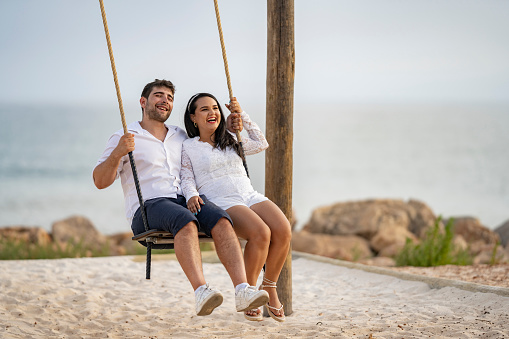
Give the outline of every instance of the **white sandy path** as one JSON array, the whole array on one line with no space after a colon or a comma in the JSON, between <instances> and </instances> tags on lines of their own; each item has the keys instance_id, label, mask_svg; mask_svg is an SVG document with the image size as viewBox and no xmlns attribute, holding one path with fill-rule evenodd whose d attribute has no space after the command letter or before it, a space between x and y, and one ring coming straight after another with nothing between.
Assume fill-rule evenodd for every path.
<instances>
[{"instance_id":1,"label":"white sandy path","mask_svg":"<svg viewBox=\"0 0 509 339\"><path fill-rule=\"evenodd\" d=\"M234 312L233 287L222 265L205 263L204 270L208 281L224 293L225 302L208 317L197 317L194 313L194 293L176 261L153 261L153 273L151 282L144 279L145 263L133 261L133 257L108 257L75 259L24 261L0 261L0 338L170 338L282 338L293 337L316 338L368 338L371 333L373 338L509 338L509 298L489 293L474 293L454 288L430 289L425 283L401 280L393 277L356 270L302 258L293 261L293 313L285 323L279 324L269 318L260 323L245 321L241 313Z\"/></svg>"}]
</instances>

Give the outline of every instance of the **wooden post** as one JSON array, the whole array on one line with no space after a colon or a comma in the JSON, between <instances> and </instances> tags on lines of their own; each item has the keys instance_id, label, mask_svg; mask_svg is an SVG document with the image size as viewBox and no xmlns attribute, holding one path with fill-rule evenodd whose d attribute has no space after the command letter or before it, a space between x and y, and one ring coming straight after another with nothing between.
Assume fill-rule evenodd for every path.
<instances>
[{"instance_id":1,"label":"wooden post","mask_svg":"<svg viewBox=\"0 0 509 339\"><path fill-rule=\"evenodd\" d=\"M293 142L293 105L295 61L294 34L294 0L267 0L267 54L266 111L266 132L267 140L270 146L266 152L265 179L265 195L279 206L290 222L292 217L292 182ZM278 281L278 296L285 309L285 315L293 314L292 299L292 284L291 247Z\"/></svg>"}]
</instances>

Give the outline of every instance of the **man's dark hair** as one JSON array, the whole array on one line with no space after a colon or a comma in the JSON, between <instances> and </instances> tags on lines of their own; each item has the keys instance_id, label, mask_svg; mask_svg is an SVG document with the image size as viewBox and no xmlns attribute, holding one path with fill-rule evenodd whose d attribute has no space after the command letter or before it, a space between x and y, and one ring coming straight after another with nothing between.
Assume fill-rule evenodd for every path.
<instances>
[{"instance_id":1,"label":"man's dark hair","mask_svg":"<svg viewBox=\"0 0 509 339\"><path fill-rule=\"evenodd\" d=\"M141 94L142 97L148 98L151 92L154 87L165 87L171 90L174 95L175 93L175 87L171 81L162 79L163 80L157 79L154 80L154 81L147 84L144 88Z\"/></svg>"},{"instance_id":2,"label":"man's dark hair","mask_svg":"<svg viewBox=\"0 0 509 339\"><path fill-rule=\"evenodd\" d=\"M175 87L171 81L162 79L163 80L157 79L154 80L154 81L147 84L144 88L141 94L141 96L147 99L148 101L148 98L154 87L165 87L171 90L173 95L175 94ZM142 117L143 115L143 108L141 108L142 112Z\"/></svg>"}]
</instances>

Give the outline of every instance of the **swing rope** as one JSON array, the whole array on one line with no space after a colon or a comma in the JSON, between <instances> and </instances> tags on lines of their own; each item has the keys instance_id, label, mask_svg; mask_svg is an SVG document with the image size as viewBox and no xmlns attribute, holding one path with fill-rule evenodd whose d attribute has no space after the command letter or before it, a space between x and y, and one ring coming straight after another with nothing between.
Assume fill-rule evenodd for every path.
<instances>
[{"instance_id":1,"label":"swing rope","mask_svg":"<svg viewBox=\"0 0 509 339\"><path fill-rule=\"evenodd\" d=\"M109 54L111 66L113 74L117 97L121 118L124 133L128 133L127 128L124 111L119 87L117 74L112 48L107 22L106 15L104 7L103 0L99 0L104 28L106 37Z\"/></svg>"},{"instance_id":2,"label":"swing rope","mask_svg":"<svg viewBox=\"0 0 509 339\"><path fill-rule=\"evenodd\" d=\"M227 83L229 94L230 102L233 98L233 94L230 77L226 52L221 23L218 5L218 1L214 0L214 4L216 16L217 25L219 33L221 47ZM240 146L240 152L244 167L247 175L249 178L249 174L246 160L244 152L242 145L242 141L240 133L237 129L236 134L238 142Z\"/></svg>"},{"instance_id":3,"label":"swing rope","mask_svg":"<svg viewBox=\"0 0 509 339\"><path fill-rule=\"evenodd\" d=\"M125 117L118 80L109 33L103 1L104 0L99 0L104 28L109 54L111 66L113 74L117 97L124 133L128 133ZM145 207L140 186L133 154L131 150L129 154L130 163L134 179L144 226L145 231L149 231L148 221L146 216ZM147 242L147 256L146 279L150 279L151 254L152 244L151 242Z\"/></svg>"},{"instance_id":4,"label":"swing rope","mask_svg":"<svg viewBox=\"0 0 509 339\"><path fill-rule=\"evenodd\" d=\"M114 80L117 97L124 134L128 132L118 81L117 71L115 65L109 32L103 0L99 0L105 34L109 53L110 62ZM231 83L226 53L218 6L218 1L214 0L217 24L219 33L227 83L229 93L230 101L234 98ZM133 153L129 151L129 158L137 193L144 226L146 233L150 230L146 215L145 206L142 195L135 163ZM242 143L240 132L237 129L236 134L240 149L240 153L247 176L249 177L249 174ZM150 279L151 255L152 243L147 240L147 254L146 275L146 279Z\"/></svg>"},{"instance_id":5,"label":"swing rope","mask_svg":"<svg viewBox=\"0 0 509 339\"><path fill-rule=\"evenodd\" d=\"M228 65L225 46L222 29L218 5L218 1L214 0L215 11L216 15L216 19L219 33L220 41L222 52L227 83L229 94L230 99L234 98L233 97L233 93L232 89L231 82Z\"/></svg>"}]
</instances>

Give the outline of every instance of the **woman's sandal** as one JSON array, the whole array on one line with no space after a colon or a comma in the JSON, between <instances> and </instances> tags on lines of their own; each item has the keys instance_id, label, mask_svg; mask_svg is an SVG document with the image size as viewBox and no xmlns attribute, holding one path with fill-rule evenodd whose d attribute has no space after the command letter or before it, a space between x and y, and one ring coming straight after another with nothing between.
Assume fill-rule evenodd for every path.
<instances>
[{"instance_id":1,"label":"woman's sandal","mask_svg":"<svg viewBox=\"0 0 509 339\"><path fill-rule=\"evenodd\" d=\"M256 314L255 316L247 314L246 312L258 312L259 310L258 308L256 309L247 310L244 314L245 319L249 320L250 321L262 321L263 319L263 313L260 311L261 312Z\"/></svg>"},{"instance_id":2,"label":"woman's sandal","mask_svg":"<svg viewBox=\"0 0 509 339\"><path fill-rule=\"evenodd\" d=\"M269 305L268 301L265 306L270 317L279 322L284 322L286 319L284 313L280 316L278 316L271 311L271 310L275 310L279 313L282 309L283 311L283 305L282 303L280 308L277 308ZM265 288L277 288L276 282L274 282L264 277L263 280L261 287L262 289Z\"/></svg>"}]
</instances>

